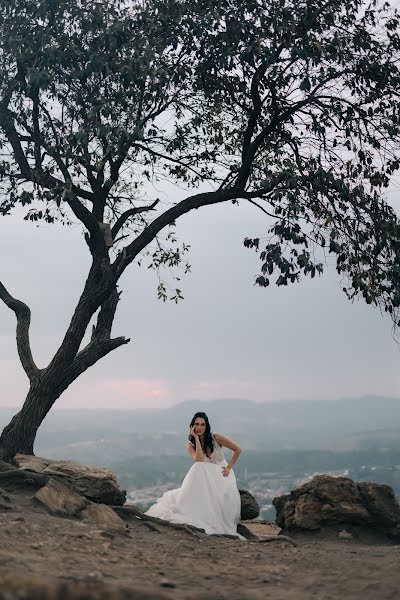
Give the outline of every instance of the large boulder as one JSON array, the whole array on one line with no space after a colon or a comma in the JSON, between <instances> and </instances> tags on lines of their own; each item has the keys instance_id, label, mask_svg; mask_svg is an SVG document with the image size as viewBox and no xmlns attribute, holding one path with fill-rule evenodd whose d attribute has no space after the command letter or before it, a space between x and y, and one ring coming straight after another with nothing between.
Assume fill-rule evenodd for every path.
<instances>
[{"instance_id":1,"label":"large boulder","mask_svg":"<svg viewBox=\"0 0 400 600\"><path fill-rule=\"evenodd\" d=\"M241 502L241 520L249 520L254 519L258 517L260 513L260 509L258 504L253 495L249 491L240 489L242 490L239 490Z\"/></svg>"},{"instance_id":2,"label":"large boulder","mask_svg":"<svg viewBox=\"0 0 400 600\"><path fill-rule=\"evenodd\" d=\"M53 478L50 478L47 484L38 491L35 495L36 500L43 504L50 513L57 516L66 517L72 517L77 515L88 504L88 500Z\"/></svg>"},{"instance_id":3,"label":"large boulder","mask_svg":"<svg viewBox=\"0 0 400 600\"><path fill-rule=\"evenodd\" d=\"M276 523L284 531L290 532L319 530L324 528L342 528L346 526L367 527L392 538L400 539L400 506L391 487L386 485L374 483L358 483L348 478L325 475L318 475L310 481L295 489L289 494L274 498L273 503L277 512Z\"/></svg>"},{"instance_id":4,"label":"large boulder","mask_svg":"<svg viewBox=\"0 0 400 600\"><path fill-rule=\"evenodd\" d=\"M28 455L17 454L15 458L16 465L21 469L50 476L71 488L79 494L84 496L94 502L115 505L123 505L126 499L126 491L119 488L115 474L109 469L92 466L88 466L74 461L62 460L52 460L45 458Z\"/></svg>"}]
</instances>

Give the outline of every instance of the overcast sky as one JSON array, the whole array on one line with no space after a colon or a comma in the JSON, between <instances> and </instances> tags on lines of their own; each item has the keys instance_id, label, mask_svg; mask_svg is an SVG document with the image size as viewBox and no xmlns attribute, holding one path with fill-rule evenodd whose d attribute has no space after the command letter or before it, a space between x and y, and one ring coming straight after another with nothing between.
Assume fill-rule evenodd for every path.
<instances>
[{"instance_id":1,"label":"overcast sky","mask_svg":"<svg viewBox=\"0 0 400 600\"><path fill-rule=\"evenodd\" d=\"M336 397L376 394L400 397L400 349L393 339L390 320L360 301L351 304L341 290L339 280L333 268L321 278L286 287L262 289L253 285L260 264L255 252L242 247L245 235L264 235L267 225L264 216L253 206L238 207L230 205L204 208L186 216L177 223L178 236L192 246L190 254L192 273L184 277L180 284L185 300L178 304L159 302L156 297L157 279L152 271L132 266L121 281L122 296L113 333L131 338L131 343L113 352L78 379L56 403L58 408L95 407L133 408L142 407L163 407L189 399L246 398L257 401L278 401L284 399L332 399ZM89 255L79 227L35 226L17 215L0 219L1 280L13 295L27 303L32 309L32 349L37 364L45 367L60 342L83 284L89 262ZM0 406L18 406L22 403L27 390L27 381L18 359L15 342L15 316L4 304L0 304L0 367L2 388ZM394 188L389 200L397 206L400 193Z\"/></svg>"}]
</instances>

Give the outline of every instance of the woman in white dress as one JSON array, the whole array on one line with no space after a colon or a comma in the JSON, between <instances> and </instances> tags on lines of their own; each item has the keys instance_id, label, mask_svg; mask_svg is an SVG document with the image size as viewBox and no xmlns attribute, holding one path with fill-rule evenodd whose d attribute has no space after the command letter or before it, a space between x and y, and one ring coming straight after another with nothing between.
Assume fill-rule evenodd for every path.
<instances>
[{"instance_id":1,"label":"woman in white dress","mask_svg":"<svg viewBox=\"0 0 400 600\"><path fill-rule=\"evenodd\" d=\"M237 535L237 526L240 519L241 505L240 496L232 467L241 453L241 448L230 439L220 434L212 434L208 418L204 412L197 412L191 420L189 439L187 450L194 462L184 479L181 487L168 491L148 510L146 514L177 523L186 523L204 529L207 534L224 534ZM229 463L224 459L223 446L233 451Z\"/></svg>"}]
</instances>

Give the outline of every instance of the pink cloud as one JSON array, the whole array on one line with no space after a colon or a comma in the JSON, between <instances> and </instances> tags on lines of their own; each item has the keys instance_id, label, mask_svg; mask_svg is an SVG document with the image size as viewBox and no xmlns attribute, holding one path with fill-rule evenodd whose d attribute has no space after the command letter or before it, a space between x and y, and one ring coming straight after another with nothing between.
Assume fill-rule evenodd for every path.
<instances>
[{"instance_id":1,"label":"pink cloud","mask_svg":"<svg viewBox=\"0 0 400 600\"><path fill-rule=\"evenodd\" d=\"M149 408L161 408L172 404L169 386L167 382L159 380L133 379L112 379L93 383L87 382L81 382L79 386L73 386L65 392L57 403L57 408L92 408L96 407L103 408L113 408L130 409L146 407Z\"/></svg>"}]
</instances>

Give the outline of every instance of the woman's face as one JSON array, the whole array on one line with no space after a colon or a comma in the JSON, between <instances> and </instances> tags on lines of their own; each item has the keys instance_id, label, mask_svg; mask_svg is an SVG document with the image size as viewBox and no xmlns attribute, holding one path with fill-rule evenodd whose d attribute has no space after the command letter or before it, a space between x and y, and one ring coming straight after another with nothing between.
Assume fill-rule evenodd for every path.
<instances>
[{"instance_id":1,"label":"woman's face","mask_svg":"<svg viewBox=\"0 0 400 600\"><path fill-rule=\"evenodd\" d=\"M194 430L196 434L200 436L201 435L205 433L206 427L206 423L204 418L196 418L195 422L194 423Z\"/></svg>"}]
</instances>

